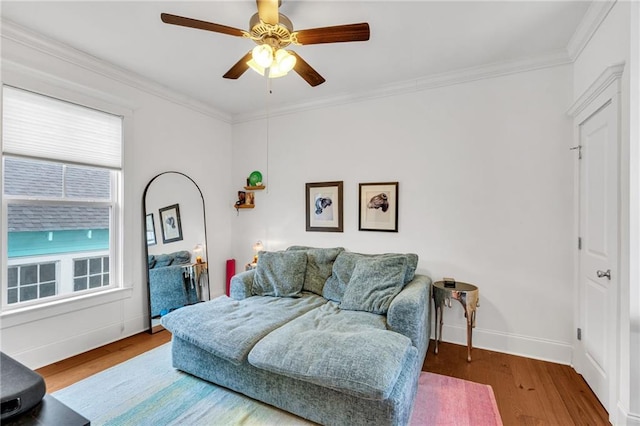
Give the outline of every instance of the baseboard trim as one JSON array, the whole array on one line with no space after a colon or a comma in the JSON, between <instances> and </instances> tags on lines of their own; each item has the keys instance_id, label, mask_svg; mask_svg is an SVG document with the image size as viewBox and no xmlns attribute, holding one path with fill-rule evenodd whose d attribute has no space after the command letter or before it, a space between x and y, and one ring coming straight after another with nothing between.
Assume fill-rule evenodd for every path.
<instances>
[{"instance_id":1,"label":"baseboard trim","mask_svg":"<svg viewBox=\"0 0 640 426\"><path fill-rule=\"evenodd\" d=\"M546 361L567 365L571 365L572 359L572 347L570 343L532 337L477 328L473 329L472 341L473 347ZM443 331L442 341L463 345L467 345L466 327L444 324Z\"/></svg>"},{"instance_id":2,"label":"baseboard trim","mask_svg":"<svg viewBox=\"0 0 640 426\"><path fill-rule=\"evenodd\" d=\"M46 345L30 348L22 352L9 354L14 358L28 367L32 369L37 369L74 356L140 333L148 328L147 319L146 315L129 319L124 322L116 321L104 327L97 329Z\"/></svg>"},{"instance_id":3,"label":"baseboard trim","mask_svg":"<svg viewBox=\"0 0 640 426\"><path fill-rule=\"evenodd\" d=\"M640 426L640 413L629 413L618 403L617 407L616 420L616 424L630 426Z\"/></svg>"}]
</instances>

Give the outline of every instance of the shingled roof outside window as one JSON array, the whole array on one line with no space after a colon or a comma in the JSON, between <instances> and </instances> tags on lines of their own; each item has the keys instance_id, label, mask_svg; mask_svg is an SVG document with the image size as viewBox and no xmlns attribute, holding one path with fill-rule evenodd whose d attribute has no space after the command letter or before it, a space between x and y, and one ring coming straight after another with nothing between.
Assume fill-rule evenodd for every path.
<instances>
[{"instance_id":1,"label":"shingled roof outside window","mask_svg":"<svg viewBox=\"0 0 640 426\"><path fill-rule=\"evenodd\" d=\"M5 157L4 170L4 194L9 195L17 195L57 199L61 198L78 199L87 198L108 200L110 196L110 181L109 170L65 165L58 163L20 159L20 158ZM76 206L33 205L13 204L8 207L8 232L95 229L107 229L109 225L109 213L106 209Z\"/></svg>"}]
</instances>

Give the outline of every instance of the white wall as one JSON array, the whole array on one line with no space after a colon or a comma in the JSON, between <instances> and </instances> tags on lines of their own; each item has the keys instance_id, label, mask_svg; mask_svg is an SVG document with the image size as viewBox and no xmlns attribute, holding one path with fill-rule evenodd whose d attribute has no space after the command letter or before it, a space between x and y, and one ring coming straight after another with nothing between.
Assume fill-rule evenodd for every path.
<instances>
[{"instance_id":1,"label":"white wall","mask_svg":"<svg viewBox=\"0 0 640 426\"><path fill-rule=\"evenodd\" d=\"M640 9L637 2L617 1L594 35L575 61L573 73L574 85L573 96L576 100L604 70L608 66L618 63L625 62L625 67L622 79L621 103L620 170L621 201L620 206L620 262L617 268L619 272L620 286L619 292L620 302L619 316L620 328L617 340L619 358L618 363L617 381L619 385L617 412L613 412L613 419L617 419L617 423L640 425L640 334L640 278L638 268L638 227L640 207L637 194L640 190L638 179L638 170L640 166L640 156L638 150L638 83L640 76L638 61L640 45L638 38L638 26L640 22ZM633 108L631 94L632 87L635 92Z\"/></svg>"},{"instance_id":2,"label":"white wall","mask_svg":"<svg viewBox=\"0 0 640 426\"><path fill-rule=\"evenodd\" d=\"M3 26L2 55L2 80L6 83L67 97L81 103L101 105L131 112L125 136L124 165L124 198L125 208L123 234L124 249L123 282L125 289L105 295L88 297L78 301L62 303L27 312L3 313L1 350L32 368L36 368L145 330L148 326L147 293L144 251L144 223L142 217L142 193L149 179L163 171L174 170L186 173L199 184L206 202L208 242L212 295L224 292L224 260L229 257L230 226L229 203L217 201L226 200L230 184L231 127L229 123L172 100L170 95L164 96L153 94L146 86L136 87L121 77L122 73L81 54L51 42L41 41L29 34L23 37Z\"/></svg>"},{"instance_id":3,"label":"white wall","mask_svg":"<svg viewBox=\"0 0 640 426\"><path fill-rule=\"evenodd\" d=\"M233 181L237 186L228 193L230 201L253 169L261 170L268 190L256 194L255 210L241 210L233 222L233 253L241 265L251 258L251 245L260 238L268 250L283 249L289 245L340 246L359 252L416 252L420 257L418 271L438 280L447 275L479 285L481 297L473 343L479 347L569 363L571 351L573 302L572 291L572 154L566 149L571 139L571 124L565 112L571 101L571 66L562 66L430 90L305 111L269 118L268 157L264 120L236 124L233 128ZM399 233L358 232L358 183L399 181ZM305 232L305 182L344 180L344 233ZM462 343L466 338L461 306L445 312L444 339Z\"/></svg>"},{"instance_id":4,"label":"white wall","mask_svg":"<svg viewBox=\"0 0 640 426\"><path fill-rule=\"evenodd\" d=\"M635 418L635 424L640 426L640 362L637 362L640 358L640 263L637 259L640 259L640 2L635 2L631 4L630 16L630 47L629 70L630 79L629 138L629 233L630 238L628 255L629 263L629 350L628 359L636 362L630 362L629 379L629 410ZM628 424L632 424L631 419Z\"/></svg>"}]
</instances>

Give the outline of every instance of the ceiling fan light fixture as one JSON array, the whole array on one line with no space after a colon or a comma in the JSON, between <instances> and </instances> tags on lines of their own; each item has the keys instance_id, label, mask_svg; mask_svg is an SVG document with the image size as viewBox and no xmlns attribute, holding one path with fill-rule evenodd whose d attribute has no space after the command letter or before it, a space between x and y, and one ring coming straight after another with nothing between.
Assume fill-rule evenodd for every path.
<instances>
[{"instance_id":1,"label":"ceiling fan light fixture","mask_svg":"<svg viewBox=\"0 0 640 426\"><path fill-rule=\"evenodd\" d=\"M252 52L252 59L247 62L247 65L257 73L268 78L278 78L287 75L295 66L297 58L289 52L283 49L278 49L274 55L272 55L272 61L270 62L270 66L263 66L264 63L269 62L265 60L258 61L258 58L264 59L261 55L269 49L259 49L255 55ZM255 49L261 47L266 45L261 45L254 48ZM270 45L265 47L271 49Z\"/></svg>"},{"instance_id":2,"label":"ceiling fan light fixture","mask_svg":"<svg viewBox=\"0 0 640 426\"><path fill-rule=\"evenodd\" d=\"M264 77L273 78L278 78L287 75L288 71L282 70L275 62L271 67L265 68L261 66L253 59L252 59L247 62L247 64L250 68L260 75Z\"/></svg>"},{"instance_id":3,"label":"ceiling fan light fixture","mask_svg":"<svg viewBox=\"0 0 640 426\"><path fill-rule=\"evenodd\" d=\"M276 62L269 69L269 73L268 77L271 78L278 78L287 75L288 71L281 69Z\"/></svg>"},{"instance_id":4,"label":"ceiling fan light fixture","mask_svg":"<svg viewBox=\"0 0 640 426\"><path fill-rule=\"evenodd\" d=\"M296 63L296 57L287 51L283 49L279 49L275 55L275 60L277 67L281 70L286 74L293 69Z\"/></svg>"},{"instance_id":5,"label":"ceiling fan light fixture","mask_svg":"<svg viewBox=\"0 0 640 426\"><path fill-rule=\"evenodd\" d=\"M259 65L263 68L268 68L272 65L274 56L273 48L267 44L257 45L257 46L253 48L252 53L253 60Z\"/></svg>"},{"instance_id":6,"label":"ceiling fan light fixture","mask_svg":"<svg viewBox=\"0 0 640 426\"><path fill-rule=\"evenodd\" d=\"M254 60L256 59L252 59L247 62L248 66L257 73L261 75L261 76L265 76L265 71L267 68L261 66Z\"/></svg>"}]
</instances>

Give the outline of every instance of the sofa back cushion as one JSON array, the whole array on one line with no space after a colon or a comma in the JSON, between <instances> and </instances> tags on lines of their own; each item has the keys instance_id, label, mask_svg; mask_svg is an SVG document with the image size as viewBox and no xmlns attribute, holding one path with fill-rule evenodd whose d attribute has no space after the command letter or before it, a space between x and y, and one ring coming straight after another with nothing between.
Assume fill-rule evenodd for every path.
<instances>
[{"instance_id":1,"label":"sofa back cushion","mask_svg":"<svg viewBox=\"0 0 640 426\"><path fill-rule=\"evenodd\" d=\"M372 258L378 258L402 256L406 257L406 268L404 278L404 285L413 280L418 261L418 255L413 253L403 254L385 253L387 254L363 254L344 251L338 255L333 265L332 274L327 280L323 289L323 297L333 301L340 302L349 283L357 262L361 259Z\"/></svg>"},{"instance_id":2,"label":"sofa back cushion","mask_svg":"<svg viewBox=\"0 0 640 426\"><path fill-rule=\"evenodd\" d=\"M149 256L149 268L157 268L169 266L174 265L178 265L189 264L191 261L191 256L190 252L186 250L182 250L167 254L162 254L154 256ZM152 257L153 259L153 267L152 264Z\"/></svg>"},{"instance_id":3,"label":"sofa back cushion","mask_svg":"<svg viewBox=\"0 0 640 426\"><path fill-rule=\"evenodd\" d=\"M303 286L307 263L307 254L303 251L291 251L271 252L261 251L258 256L258 260L252 286L252 294L262 296L293 297L297 296L301 291Z\"/></svg>"},{"instance_id":4,"label":"sofa back cushion","mask_svg":"<svg viewBox=\"0 0 640 426\"><path fill-rule=\"evenodd\" d=\"M173 261L173 257L171 255L167 254L161 254L155 256L155 268L159 268L169 266L171 265Z\"/></svg>"},{"instance_id":5,"label":"sofa back cushion","mask_svg":"<svg viewBox=\"0 0 640 426\"><path fill-rule=\"evenodd\" d=\"M186 250L181 250L183 251L179 251L169 254L173 257L173 261L172 264L189 264L191 261L191 254L190 252Z\"/></svg>"},{"instance_id":6,"label":"sofa back cushion","mask_svg":"<svg viewBox=\"0 0 640 426\"><path fill-rule=\"evenodd\" d=\"M343 247L330 248L318 248L302 246L290 246L287 251L297 250L305 252L307 257L307 264L303 287L303 290L315 293L322 296L323 289L326 281L332 274L332 270L334 262L338 255L344 251Z\"/></svg>"},{"instance_id":7,"label":"sofa back cushion","mask_svg":"<svg viewBox=\"0 0 640 426\"><path fill-rule=\"evenodd\" d=\"M404 280L407 267L407 258L403 255L364 258L357 261L349 283L345 291L340 305L340 309L363 311L384 315L386 314L393 298L401 291L405 284Z\"/></svg>"}]
</instances>

